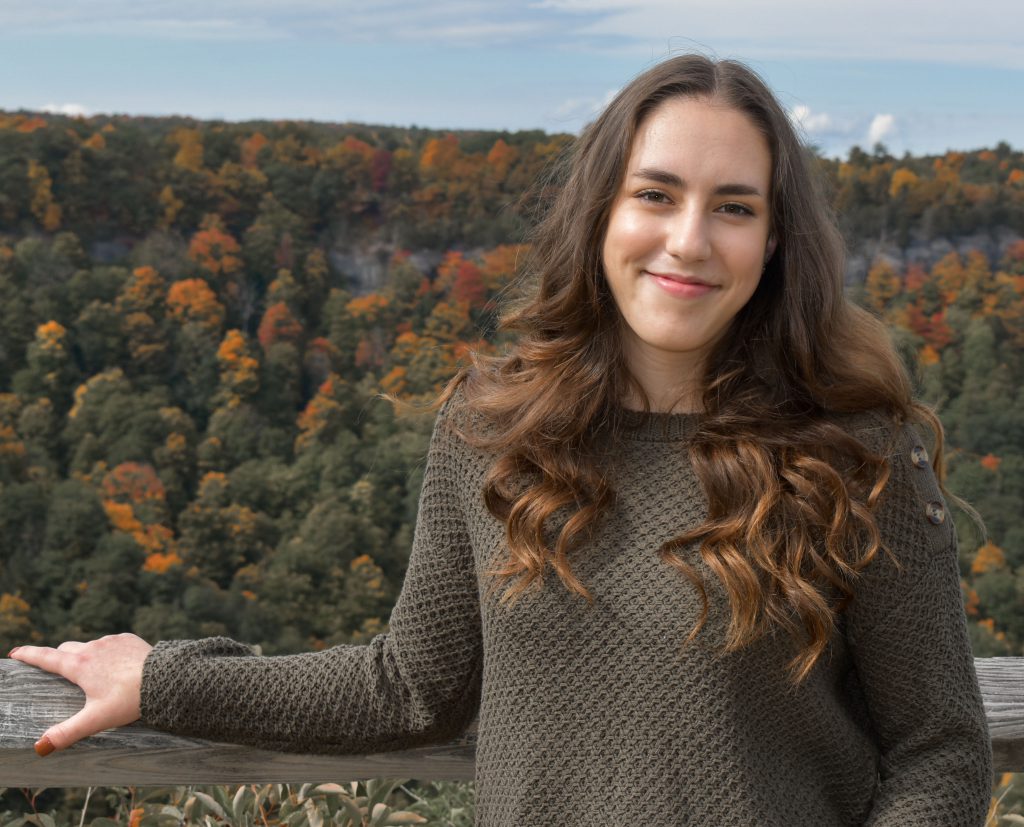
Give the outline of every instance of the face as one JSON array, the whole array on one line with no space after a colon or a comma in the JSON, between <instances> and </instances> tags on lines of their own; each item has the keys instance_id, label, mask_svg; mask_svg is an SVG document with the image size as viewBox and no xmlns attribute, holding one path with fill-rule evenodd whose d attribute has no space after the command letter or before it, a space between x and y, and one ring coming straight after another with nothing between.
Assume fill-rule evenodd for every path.
<instances>
[{"instance_id":1,"label":"face","mask_svg":"<svg viewBox=\"0 0 1024 827\"><path fill-rule=\"evenodd\" d=\"M665 101L641 122L633 143L621 187L612 206L602 249L604 274L621 316L626 362L645 387L644 373L685 372L692 380L704 359L757 288L766 259L775 248L770 235L769 195L771 158L768 142L743 112L701 99L678 97Z\"/></svg>"}]
</instances>

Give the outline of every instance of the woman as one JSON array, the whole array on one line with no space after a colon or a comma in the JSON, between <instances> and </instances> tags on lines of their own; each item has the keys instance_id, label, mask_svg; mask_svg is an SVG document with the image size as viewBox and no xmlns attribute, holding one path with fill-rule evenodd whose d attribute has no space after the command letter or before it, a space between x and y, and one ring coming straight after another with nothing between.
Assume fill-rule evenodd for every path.
<instances>
[{"instance_id":1,"label":"woman","mask_svg":"<svg viewBox=\"0 0 1024 827\"><path fill-rule=\"evenodd\" d=\"M17 650L13 657L68 676L87 691L86 709L41 738L43 751L136 719L178 733L305 751L374 752L451 738L480 712L476 775L479 824L981 825L987 811L992 773L990 745L961 604L956 539L938 478L943 434L935 415L911 399L908 380L879 322L843 299L841 242L807 158L784 112L760 79L742 64L681 55L657 65L629 84L576 142L554 200L535 233L524 301L503 320L519 336L504 357L480 358L445 389L429 451L409 569L386 636L317 653L265 658L226 638L148 644L132 636ZM932 466L911 418L933 427L937 448Z\"/></svg>"}]
</instances>

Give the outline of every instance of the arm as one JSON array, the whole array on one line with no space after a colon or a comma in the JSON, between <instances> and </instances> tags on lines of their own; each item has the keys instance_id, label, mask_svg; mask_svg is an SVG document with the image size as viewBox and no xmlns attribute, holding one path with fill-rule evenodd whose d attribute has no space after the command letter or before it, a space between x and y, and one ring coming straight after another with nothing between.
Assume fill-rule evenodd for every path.
<instances>
[{"instance_id":1,"label":"arm","mask_svg":"<svg viewBox=\"0 0 1024 827\"><path fill-rule=\"evenodd\" d=\"M882 538L904 566L899 572L882 551L865 570L848 615L848 636L855 665L881 752L880 783L866 827L906 827L912 825L982 827L991 797L992 769L991 744L972 656L961 595L956 535L953 522L931 467L912 451L925 444L914 427L900 427L886 453L892 465L891 477L875 512ZM893 427L880 426L864 440L871 448L885 448Z\"/></svg>"},{"instance_id":2,"label":"arm","mask_svg":"<svg viewBox=\"0 0 1024 827\"><path fill-rule=\"evenodd\" d=\"M310 751L367 752L406 747L455 736L470 722L478 706L482 660L479 602L472 551L457 494L464 444L446 428L453 399L439 413L429 449L410 560L403 586L390 619L390 630L365 645L342 645L317 653L259 658L247 647L224 638L160 643L145 660L141 691L141 719L152 726L180 733L276 748Z\"/></svg>"}]
</instances>

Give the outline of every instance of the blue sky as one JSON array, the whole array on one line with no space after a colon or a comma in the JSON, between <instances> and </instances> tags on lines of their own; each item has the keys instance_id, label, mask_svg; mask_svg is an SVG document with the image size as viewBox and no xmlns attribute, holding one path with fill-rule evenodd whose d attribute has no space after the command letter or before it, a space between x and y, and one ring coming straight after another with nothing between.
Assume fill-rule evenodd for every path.
<instances>
[{"instance_id":1,"label":"blue sky","mask_svg":"<svg viewBox=\"0 0 1024 827\"><path fill-rule=\"evenodd\" d=\"M689 51L743 59L763 74L811 140L829 154L843 156L854 143L868 149L879 139L893 152L923 153L994 146L1001 139L1017 149L1024 147L1024 4L1019 0L981 0L968 6L949 0L717 0L289 0L0 0L0 108L82 113L178 114L232 120L259 118L346 121L441 128L530 129L576 132L631 77L672 52Z\"/></svg>"}]
</instances>

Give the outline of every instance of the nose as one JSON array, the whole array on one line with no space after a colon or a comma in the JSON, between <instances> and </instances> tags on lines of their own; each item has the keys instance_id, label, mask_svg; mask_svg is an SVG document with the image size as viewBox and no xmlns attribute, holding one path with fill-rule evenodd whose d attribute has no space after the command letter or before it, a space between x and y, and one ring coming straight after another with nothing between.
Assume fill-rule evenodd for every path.
<instances>
[{"instance_id":1,"label":"nose","mask_svg":"<svg viewBox=\"0 0 1024 827\"><path fill-rule=\"evenodd\" d=\"M694 208L681 208L672 218L667 227L666 250L673 256L683 261L703 261L711 256L711 248L708 221L702 210Z\"/></svg>"}]
</instances>

